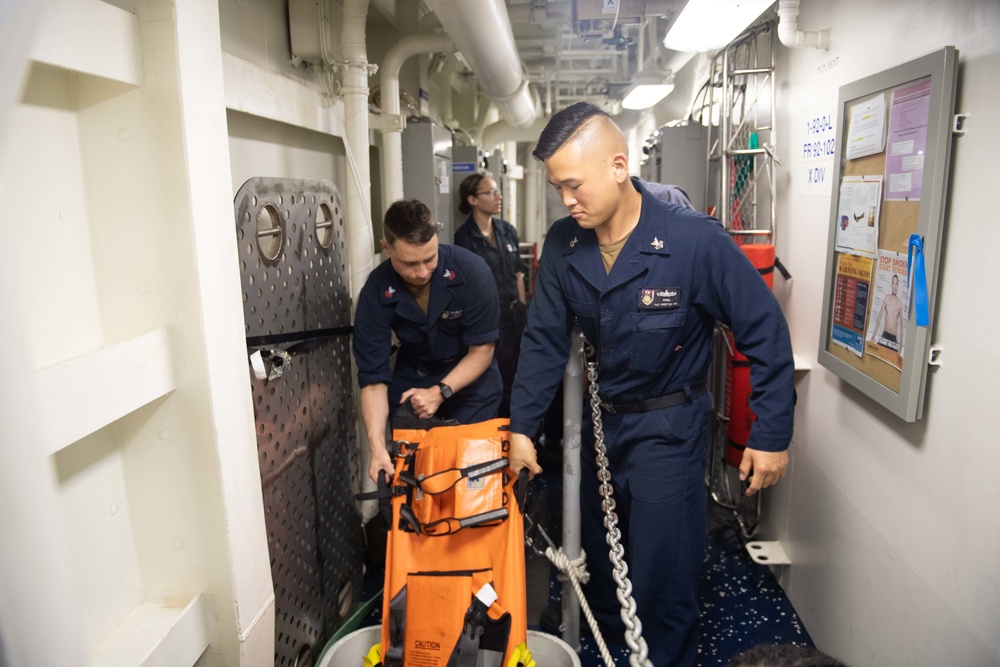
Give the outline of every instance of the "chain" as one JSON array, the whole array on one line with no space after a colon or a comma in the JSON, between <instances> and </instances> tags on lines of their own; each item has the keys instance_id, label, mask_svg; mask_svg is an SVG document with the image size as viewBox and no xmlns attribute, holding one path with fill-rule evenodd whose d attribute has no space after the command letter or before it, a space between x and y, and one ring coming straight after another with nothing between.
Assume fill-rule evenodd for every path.
<instances>
[{"instance_id":1,"label":"chain","mask_svg":"<svg viewBox=\"0 0 1000 667\"><path fill-rule=\"evenodd\" d=\"M629 664L633 667L653 667L648 657L648 648L642 636L642 624L636 613L636 606L632 593L632 585L628 577L628 567L624 557L624 548L621 542L621 532L617 525L619 520L615 511L616 504L612 496L611 476L608 468L607 449L604 441L596 362L588 362L587 366L595 442L596 460L599 467L598 474L602 499L602 509L605 513L604 524L608 533L606 538L609 548L609 558L613 566L613 577L618 587L617 598L621 606L621 617L626 627L625 639L630 651Z\"/></svg>"}]
</instances>

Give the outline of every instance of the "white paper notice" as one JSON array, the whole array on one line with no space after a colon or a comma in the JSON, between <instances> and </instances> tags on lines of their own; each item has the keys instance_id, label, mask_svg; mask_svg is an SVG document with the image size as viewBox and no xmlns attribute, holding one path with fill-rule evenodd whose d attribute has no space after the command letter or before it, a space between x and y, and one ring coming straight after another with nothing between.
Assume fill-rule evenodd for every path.
<instances>
[{"instance_id":1,"label":"white paper notice","mask_svg":"<svg viewBox=\"0 0 1000 667\"><path fill-rule=\"evenodd\" d=\"M892 92L886 143L888 147L885 170L887 191L886 200L919 201L921 196L930 106L930 77L897 89Z\"/></svg>"},{"instance_id":2,"label":"white paper notice","mask_svg":"<svg viewBox=\"0 0 1000 667\"><path fill-rule=\"evenodd\" d=\"M857 104L852 108L848 136L846 159L855 159L884 151L886 109L885 100L885 94L881 93L875 97Z\"/></svg>"},{"instance_id":3,"label":"white paper notice","mask_svg":"<svg viewBox=\"0 0 1000 667\"><path fill-rule=\"evenodd\" d=\"M836 249L841 252L845 252L870 258L876 258L882 182L882 175L872 176L848 176L843 179L840 190L836 243Z\"/></svg>"},{"instance_id":4,"label":"white paper notice","mask_svg":"<svg viewBox=\"0 0 1000 667\"><path fill-rule=\"evenodd\" d=\"M889 182L888 193L909 192L912 187L912 178L910 173L902 173L900 174L893 174L889 176Z\"/></svg>"}]
</instances>

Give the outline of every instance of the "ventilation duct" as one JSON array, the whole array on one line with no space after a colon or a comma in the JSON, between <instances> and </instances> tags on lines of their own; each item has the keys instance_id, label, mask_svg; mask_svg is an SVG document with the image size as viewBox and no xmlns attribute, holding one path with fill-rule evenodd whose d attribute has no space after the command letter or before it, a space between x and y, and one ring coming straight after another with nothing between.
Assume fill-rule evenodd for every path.
<instances>
[{"instance_id":1,"label":"ventilation duct","mask_svg":"<svg viewBox=\"0 0 1000 667\"><path fill-rule=\"evenodd\" d=\"M483 92L493 101L506 122L515 127L529 127L539 114L529 87L529 82L516 46L504 0L428 0L428 3L478 79Z\"/></svg>"}]
</instances>

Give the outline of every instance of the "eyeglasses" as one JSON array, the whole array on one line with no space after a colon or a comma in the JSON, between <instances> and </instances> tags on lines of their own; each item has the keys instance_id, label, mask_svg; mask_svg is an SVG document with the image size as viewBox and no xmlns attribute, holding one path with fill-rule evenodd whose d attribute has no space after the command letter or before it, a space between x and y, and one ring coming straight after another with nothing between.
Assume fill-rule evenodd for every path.
<instances>
[{"instance_id":1,"label":"eyeglasses","mask_svg":"<svg viewBox=\"0 0 1000 667\"><path fill-rule=\"evenodd\" d=\"M476 198L477 197L485 195L492 197L495 197L501 193L498 189L492 189L485 191L475 193Z\"/></svg>"}]
</instances>

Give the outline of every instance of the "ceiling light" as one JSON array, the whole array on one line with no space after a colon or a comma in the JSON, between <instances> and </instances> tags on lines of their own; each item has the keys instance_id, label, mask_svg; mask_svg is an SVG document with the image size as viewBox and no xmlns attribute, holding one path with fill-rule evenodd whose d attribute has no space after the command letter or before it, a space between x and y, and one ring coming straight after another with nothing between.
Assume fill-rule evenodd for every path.
<instances>
[{"instance_id":1,"label":"ceiling light","mask_svg":"<svg viewBox=\"0 0 1000 667\"><path fill-rule=\"evenodd\" d=\"M626 109L638 110L652 107L669 94L674 88L672 77L660 74L639 72L633 79L633 85L622 100L622 107Z\"/></svg>"},{"instance_id":2,"label":"ceiling light","mask_svg":"<svg viewBox=\"0 0 1000 667\"><path fill-rule=\"evenodd\" d=\"M773 0L689 0L664 39L663 45L668 49L684 52L699 52L717 50L727 45L773 4Z\"/></svg>"}]
</instances>

